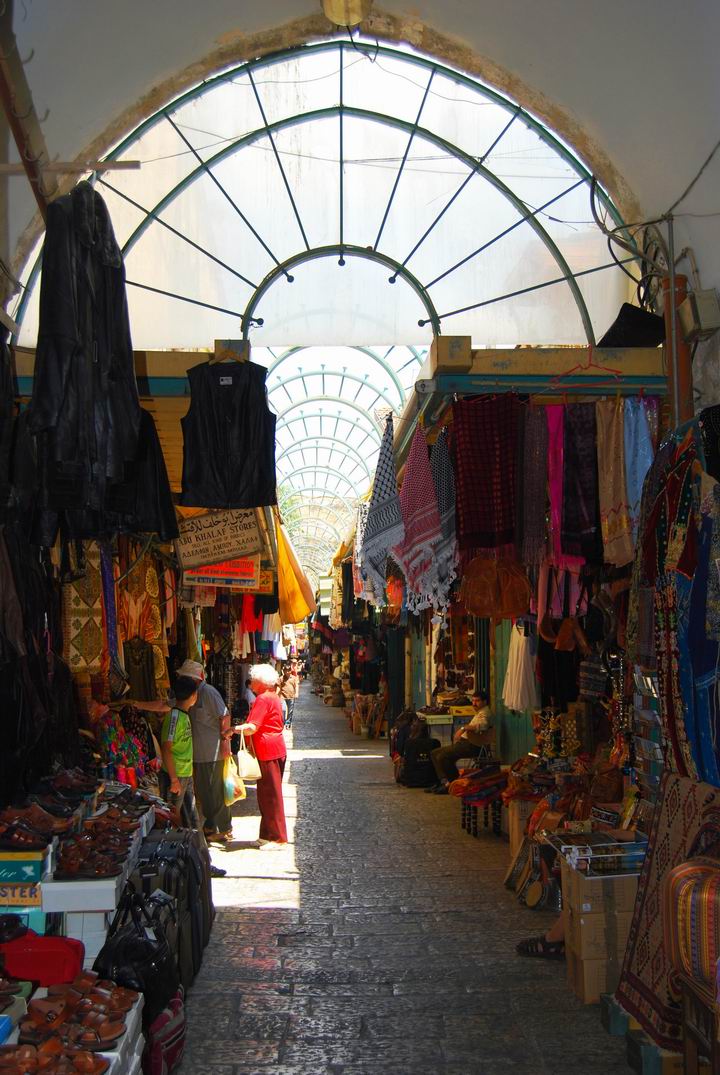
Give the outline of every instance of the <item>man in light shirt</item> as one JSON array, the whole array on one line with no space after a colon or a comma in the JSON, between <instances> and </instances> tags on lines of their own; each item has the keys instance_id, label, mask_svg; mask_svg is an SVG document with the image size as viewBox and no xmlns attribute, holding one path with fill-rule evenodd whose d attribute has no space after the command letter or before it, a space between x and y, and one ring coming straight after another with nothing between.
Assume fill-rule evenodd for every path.
<instances>
[{"instance_id":1,"label":"man in light shirt","mask_svg":"<svg viewBox=\"0 0 720 1075\"><path fill-rule=\"evenodd\" d=\"M468 723L462 726L455 734L452 745L438 748L430 754L439 782L432 788L425 790L438 794L448 794L448 784L459 777L457 761L463 758L491 757L493 729L493 719L486 694L476 691L472 699L474 714Z\"/></svg>"}]
</instances>

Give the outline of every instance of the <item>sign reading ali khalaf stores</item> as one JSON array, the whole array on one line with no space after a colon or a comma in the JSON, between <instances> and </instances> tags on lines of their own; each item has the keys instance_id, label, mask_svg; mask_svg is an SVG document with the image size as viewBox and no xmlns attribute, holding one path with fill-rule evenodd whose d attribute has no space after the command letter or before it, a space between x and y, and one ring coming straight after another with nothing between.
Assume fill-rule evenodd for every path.
<instances>
[{"instance_id":1,"label":"sign reading ali khalaf stores","mask_svg":"<svg viewBox=\"0 0 720 1075\"><path fill-rule=\"evenodd\" d=\"M184 570L210 564L252 556L262 550L263 544L255 511L250 509L211 512L181 520L179 524L179 537L175 542L178 558Z\"/></svg>"}]
</instances>

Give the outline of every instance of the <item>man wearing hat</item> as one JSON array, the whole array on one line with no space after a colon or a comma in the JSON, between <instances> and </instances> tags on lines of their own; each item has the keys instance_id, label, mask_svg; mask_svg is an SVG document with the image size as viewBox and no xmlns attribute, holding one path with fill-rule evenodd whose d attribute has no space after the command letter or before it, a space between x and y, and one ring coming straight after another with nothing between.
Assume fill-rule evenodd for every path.
<instances>
[{"instance_id":1,"label":"man wearing hat","mask_svg":"<svg viewBox=\"0 0 720 1075\"><path fill-rule=\"evenodd\" d=\"M204 817L203 831L207 839L215 839L224 842L232 838L232 826L230 812L224 801L223 778L224 759L229 756L231 729L229 712L223 699L218 690L206 682L203 666L198 662L187 659L177 671L177 675L190 678L199 684L196 703L189 710L193 744L193 771L195 791Z\"/></svg>"}]
</instances>

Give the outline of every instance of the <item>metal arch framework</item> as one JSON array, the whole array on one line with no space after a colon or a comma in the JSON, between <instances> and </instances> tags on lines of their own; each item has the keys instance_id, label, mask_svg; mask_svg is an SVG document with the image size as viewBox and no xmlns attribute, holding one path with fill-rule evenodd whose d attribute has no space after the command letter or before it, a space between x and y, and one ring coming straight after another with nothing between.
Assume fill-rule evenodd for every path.
<instances>
[{"instance_id":1,"label":"metal arch framework","mask_svg":"<svg viewBox=\"0 0 720 1075\"><path fill-rule=\"evenodd\" d=\"M276 458L276 466L285 458L296 452L313 451L321 446L312 442L324 440L340 447L327 448L331 456L336 452L346 458L351 458L361 467L368 479L372 477L367 463L357 450L353 448L340 438L328 435L321 437L313 436L293 443L282 451ZM340 448L345 449L340 452Z\"/></svg>"},{"instance_id":2,"label":"metal arch framework","mask_svg":"<svg viewBox=\"0 0 720 1075\"><path fill-rule=\"evenodd\" d=\"M378 388L369 382L369 375L364 378L357 375L341 371L314 369L280 379L273 385L267 385L268 397L290 384L301 380L304 384L305 378L322 376L323 374L328 377L339 378L369 389L376 393L378 399L382 398L394 411L398 405L389 398L384 389ZM405 399L402 396L399 403L401 407ZM306 395L305 399L312 398Z\"/></svg>"},{"instance_id":3,"label":"metal arch framework","mask_svg":"<svg viewBox=\"0 0 720 1075\"><path fill-rule=\"evenodd\" d=\"M277 419L276 432L282 429L286 429L300 421L318 419L322 422L324 419L348 422L351 427L365 434L365 439L371 437L379 447L381 438L378 430L374 423L369 430L361 424L358 419L352 419L346 415L340 414L333 414L318 410L295 416L286 420L287 410ZM348 402L343 399L343 403Z\"/></svg>"},{"instance_id":4,"label":"metal arch framework","mask_svg":"<svg viewBox=\"0 0 720 1075\"><path fill-rule=\"evenodd\" d=\"M392 381L403 403L406 401L406 394L396 370L381 356L371 348L358 345L343 345L362 354L378 364ZM274 359L268 368L268 377L275 372L280 365L291 358L301 354L310 348L297 346L288 349ZM406 348L413 353L414 359L420 367L423 362L415 348Z\"/></svg>"},{"instance_id":5,"label":"metal arch framework","mask_svg":"<svg viewBox=\"0 0 720 1075\"><path fill-rule=\"evenodd\" d=\"M350 244L331 244L297 253L273 268L254 291L241 319L243 338L247 340L252 323L263 324L262 319L255 318L255 311L264 296L280 278L285 277L292 283L294 279L291 274L291 270L311 261L338 256L340 265L344 265L346 258L366 260L380 265L392 271L392 277L400 277L413 289L425 308L428 322L432 325L434 335L439 335L441 331L440 319L428 292L418 279L400 262L386 254L370 249ZM424 324L421 319L418 324Z\"/></svg>"},{"instance_id":6,"label":"metal arch framework","mask_svg":"<svg viewBox=\"0 0 720 1075\"><path fill-rule=\"evenodd\" d=\"M300 531L307 536L312 537L314 534L320 540L325 541L329 539L319 537L318 532L319 531L330 535L329 541L336 546L340 543L342 536L336 528L330 523L320 518L313 520L303 520L303 529ZM285 523L294 531L296 524L286 518Z\"/></svg>"},{"instance_id":7,"label":"metal arch framework","mask_svg":"<svg viewBox=\"0 0 720 1075\"><path fill-rule=\"evenodd\" d=\"M366 120L417 135L466 165L470 171L482 176L511 203L518 213L536 233L558 265L572 292L590 343L594 343L594 333L591 320L580 289L567 262L554 241L533 216L527 216L525 203L488 168L478 160L443 137L400 118L352 106L336 105L284 118L255 130L232 142L188 174L152 208L126 241L122 249L124 255L130 251L158 215L199 178L221 162L244 148L277 132L317 120L337 117L343 115ZM339 255L347 248L339 245L305 250L275 267L265 278L251 298L243 316L243 334L247 336L250 318L261 296L282 275L288 275L290 268L316 257ZM372 260L381 260L387 256L358 247L354 249L356 256L363 256ZM388 266L396 272L395 266L406 272L400 263L388 258ZM437 335L440 328L435 329L435 321L430 317ZM585 179L589 182L592 177L586 172ZM178 110L176 102L171 108ZM167 109L162 113L166 118ZM418 280L417 285L424 291ZM573 163L577 172L577 162Z\"/></svg>"},{"instance_id":8,"label":"metal arch framework","mask_svg":"<svg viewBox=\"0 0 720 1075\"><path fill-rule=\"evenodd\" d=\"M369 412L357 404L340 396L312 396L298 401L289 405L278 417L278 427L289 413L307 404L322 403L326 402L344 406L356 412L363 418L368 421L377 435L377 440L380 444L380 426ZM315 416L333 418L337 416L321 410ZM306 414L301 417L310 418L311 414Z\"/></svg>"},{"instance_id":9,"label":"metal arch framework","mask_svg":"<svg viewBox=\"0 0 720 1075\"><path fill-rule=\"evenodd\" d=\"M324 474L329 477L337 477L348 485L354 492L357 498L361 496L365 490L358 487L358 484L342 471L335 467L322 465L308 465L294 469L290 474L281 476L284 483L289 482L300 474L309 473ZM295 491L302 492L302 488Z\"/></svg>"},{"instance_id":10,"label":"metal arch framework","mask_svg":"<svg viewBox=\"0 0 720 1075\"><path fill-rule=\"evenodd\" d=\"M283 519L290 523L302 520L310 523L321 518L323 522L332 527L340 540L347 529L352 516L352 509L348 504L342 512L328 504L315 504L309 503L304 505L299 505L285 510L281 509ZM310 515L303 515L304 510L322 512L322 516Z\"/></svg>"},{"instance_id":11,"label":"metal arch framework","mask_svg":"<svg viewBox=\"0 0 720 1075\"><path fill-rule=\"evenodd\" d=\"M330 490L325 486L314 485L305 487L298 489L285 485L280 488L280 492L287 491L288 497L295 495L318 494L321 496L327 496L334 500L346 504L349 512L353 511L358 498L352 498L337 493ZM319 508L331 505L323 505L321 501L313 499L312 503ZM284 507L281 502L279 506L282 514L284 511Z\"/></svg>"}]
</instances>

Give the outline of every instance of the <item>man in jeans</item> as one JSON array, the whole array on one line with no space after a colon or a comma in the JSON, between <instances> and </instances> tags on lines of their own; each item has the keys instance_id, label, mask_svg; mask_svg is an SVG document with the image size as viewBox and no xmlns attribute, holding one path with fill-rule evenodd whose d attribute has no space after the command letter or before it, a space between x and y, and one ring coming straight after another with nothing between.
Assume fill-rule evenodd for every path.
<instances>
[{"instance_id":1,"label":"man in jeans","mask_svg":"<svg viewBox=\"0 0 720 1075\"><path fill-rule=\"evenodd\" d=\"M439 782L433 787L425 790L437 794L448 794L448 784L459 777L456 761L462 758L492 757L493 721L487 696L477 691L472 698L474 714L470 721L457 731L452 745L432 750L431 757Z\"/></svg>"},{"instance_id":2,"label":"man in jeans","mask_svg":"<svg viewBox=\"0 0 720 1075\"><path fill-rule=\"evenodd\" d=\"M285 707L285 726L289 729L292 725L295 701L299 694L299 676L297 670L297 662L294 658L285 669L280 684L280 695Z\"/></svg>"},{"instance_id":3,"label":"man in jeans","mask_svg":"<svg viewBox=\"0 0 720 1075\"><path fill-rule=\"evenodd\" d=\"M188 677L196 683L197 698L189 713L192 733L194 766L193 771L196 793L204 819L203 830L206 839L225 843L232 838L232 825L230 812L224 801L223 774L224 761L230 755L231 721L225 702L217 689L204 681L204 668L198 661L186 660L178 671L178 677Z\"/></svg>"}]
</instances>

